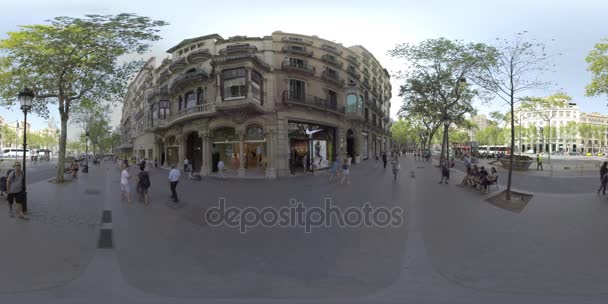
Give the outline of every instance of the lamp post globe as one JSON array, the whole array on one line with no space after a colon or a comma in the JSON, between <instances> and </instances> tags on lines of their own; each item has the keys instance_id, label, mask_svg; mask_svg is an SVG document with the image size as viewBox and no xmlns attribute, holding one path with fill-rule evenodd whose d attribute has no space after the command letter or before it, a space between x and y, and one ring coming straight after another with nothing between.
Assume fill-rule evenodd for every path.
<instances>
[{"instance_id":1,"label":"lamp post globe","mask_svg":"<svg viewBox=\"0 0 608 304\"><path fill-rule=\"evenodd\" d=\"M27 133L27 112L31 109L33 100L35 96L32 90L28 88L24 88L23 91L19 92L18 97L22 110L24 114L23 139L22 165L23 171L23 204L22 209L25 214L27 211L27 206L26 175L26 171Z\"/></svg>"}]
</instances>

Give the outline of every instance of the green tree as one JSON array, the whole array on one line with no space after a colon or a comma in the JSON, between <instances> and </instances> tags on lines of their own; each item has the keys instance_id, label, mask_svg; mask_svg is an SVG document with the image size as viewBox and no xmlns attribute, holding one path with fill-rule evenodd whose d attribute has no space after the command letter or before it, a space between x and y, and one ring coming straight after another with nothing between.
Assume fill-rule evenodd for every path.
<instances>
[{"instance_id":1,"label":"green tree","mask_svg":"<svg viewBox=\"0 0 608 304\"><path fill-rule=\"evenodd\" d=\"M591 72L592 76L591 83L586 86L586 96L597 96L601 94L608 94L608 39L603 39L601 42L597 43L587 56L586 61L588 65L587 69Z\"/></svg>"},{"instance_id":2,"label":"green tree","mask_svg":"<svg viewBox=\"0 0 608 304\"><path fill-rule=\"evenodd\" d=\"M2 145L5 146L10 146L17 143L18 137L16 130L6 125L2 125L0 130L0 134L2 141Z\"/></svg>"},{"instance_id":3,"label":"green tree","mask_svg":"<svg viewBox=\"0 0 608 304\"><path fill-rule=\"evenodd\" d=\"M528 90L538 89L547 85L546 81L539 80L539 74L547 69L547 62L549 58L545 50L545 45L537 42L528 40L525 36L526 32L516 34L515 39L498 39L495 47L498 53L496 56L487 58L493 60L483 65L487 69L480 76L472 79L481 87L493 93L500 99L507 103L510 107L510 141L512 156L515 146L515 130L514 105L518 101L519 95ZM510 163L507 181L506 197L507 201L511 199L512 171L514 157L510 157Z\"/></svg>"},{"instance_id":4,"label":"green tree","mask_svg":"<svg viewBox=\"0 0 608 304\"><path fill-rule=\"evenodd\" d=\"M21 26L19 31L8 33L8 37L0 42L0 102L12 106L19 91L25 87L32 88L36 96L33 105L33 111L42 116L48 116L48 104L56 104L59 111L61 130L59 141L59 164L65 163L68 121L72 110L78 109L80 101L85 98L95 102L122 100L127 88L127 83L143 64L141 60L126 60L125 54L137 53L142 54L151 48L148 42L159 40L158 29L167 23L131 14L117 15L87 15L83 18L57 17L50 21L50 24ZM64 165L59 165L56 178L59 183L63 181Z\"/></svg>"},{"instance_id":5,"label":"green tree","mask_svg":"<svg viewBox=\"0 0 608 304\"><path fill-rule=\"evenodd\" d=\"M440 123L449 122L443 126L444 134L441 156L444 159L448 141L447 135L449 127L453 124L457 124L464 119L464 114L474 114L475 110L472 104L474 98L481 97L483 93L466 84L466 78L475 77L484 69L484 63L493 61L485 57L492 57L494 53L492 48L480 43L475 44L471 43L467 44L456 40L452 41L444 38L426 40L417 45L405 44L398 45L388 53L395 58L404 59L410 67L409 71L401 75L407 79L400 89L401 95L404 100L404 110L410 113L418 113L431 117Z\"/></svg>"},{"instance_id":6,"label":"green tree","mask_svg":"<svg viewBox=\"0 0 608 304\"><path fill-rule=\"evenodd\" d=\"M591 124L585 123L580 123L578 127L578 131L582 140L583 140L584 144L584 151L585 153L589 151L588 149L588 145L590 141L593 136L593 128ZM593 142L591 141L592 150L593 148Z\"/></svg>"}]
</instances>

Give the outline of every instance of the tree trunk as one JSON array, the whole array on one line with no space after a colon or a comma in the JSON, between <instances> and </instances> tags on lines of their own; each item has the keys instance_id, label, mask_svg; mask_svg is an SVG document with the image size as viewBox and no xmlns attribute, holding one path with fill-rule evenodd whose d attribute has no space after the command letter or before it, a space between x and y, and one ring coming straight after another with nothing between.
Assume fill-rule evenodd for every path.
<instances>
[{"instance_id":1,"label":"tree trunk","mask_svg":"<svg viewBox=\"0 0 608 304\"><path fill-rule=\"evenodd\" d=\"M444 125L444 129L442 143L440 158L440 162L441 164L441 160L445 158L446 154L446 150L448 146L447 139L448 130L449 126Z\"/></svg>"},{"instance_id":2,"label":"tree trunk","mask_svg":"<svg viewBox=\"0 0 608 304\"><path fill-rule=\"evenodd\" d=\"M506 196L506 200L510 201L511 199L511 193L512 175L514 160L514 146L515 140L514 117L514 101L512 96L511 98L511 104L510 102L511 110L511 145L511 149L510 162L507 183Z\"/></svg>"},{"instance_id":3,"label":"tree trunk","mask_svg":"<svg viewBox=\"0 0 608 304\"><path fill-rule=\"evenodd\" d=\"M59 139L59 151L57 164L57 168L56 183L60 183L64 182L64 169L66 157L67 128L68 115L64 113L60 113L61 127L61 131Z\"/></svg>"}]
</instances>

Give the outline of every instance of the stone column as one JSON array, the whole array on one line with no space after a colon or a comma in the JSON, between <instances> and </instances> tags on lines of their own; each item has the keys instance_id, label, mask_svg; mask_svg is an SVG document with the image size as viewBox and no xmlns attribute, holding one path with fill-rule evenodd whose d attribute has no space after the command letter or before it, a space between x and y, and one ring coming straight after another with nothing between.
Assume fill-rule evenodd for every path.
<instances>
[{"instance_id":1,"label":"stone column","mask_svg":"<svg viewBox=\"0 0 608 304\"><path fill-rule=\"evenodd\" d=\"M200 174L202 176L207 176L210 174L211 170L211 158L210 141L210 137L208 133L204 132L199 132L200 136L202 139L202 162Z\"/></svg>"},{"instance_id":2,"label":"stone column","mask_svg":"<svg viewBox=\"0 0 608 304\"><path fill-rule=\"evenodd\" d=\"M270 130L265 133L266 139L266 157L267 161L265 173L265 177L268 178L273 179L277 177L275 150L276 152L275 141L276 143L275 135L275 131Z\"/></svg>"},{"instance_id":3,"label":"stone column","mask_svg":"<svg viewBox=\"0 0 608 304\"><path fill-rule=\"evenodd\" d=\"M177 142L178 146L178 168L180 168L180 170L183 170L183 166L185 158L185 142L183 133L179 133L176 137Z\"/></svg>"},{"instance_id":4,"label":"stone column","mask_svg":"<svg viewBox=\"0 0 608 304\"><path fill-rule=\"evenodd\" d=\"M221 72L219 73L217 73L216 78L216 98L215 103L219 103L222 101L222 97L221 90L222 90L221 83Z\"/></svg>"},{"instance_id":5,"label":"stone column","mask_svg":"<svg viewBox=\"0 0 608 304\"><path fill-rule=\"evenodd\" d=\"M237 135L239 139L239 167L237 173L238 176L241 177L245 176L246 171L245 168L245 163L244 142L244 132L239 132Z\"/></svg>"}]
</instances>

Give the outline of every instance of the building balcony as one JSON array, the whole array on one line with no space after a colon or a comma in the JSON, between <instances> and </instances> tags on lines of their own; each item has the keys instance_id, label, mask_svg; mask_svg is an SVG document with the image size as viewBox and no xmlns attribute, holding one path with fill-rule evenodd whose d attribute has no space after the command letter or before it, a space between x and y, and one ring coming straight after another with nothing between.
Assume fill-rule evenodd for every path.
<instances>
[{"instance_id":1,"label":"building balcony","mask_svg":"<svg viewBox=\"0 0 608 304\"><path fill-rule=\"evenodd\" d=\"M232 54L217 56L213 58L213 64L214 66L230 64L247 61L249 61L266 71L270 71L271 68L270 65L265 62L252 53L236 53Z\"/></svg>"},{"instance_id":2,"label":"building balcony","mask_svg":"<svg viewBox=\"0 0 608 304\"><path fill-rule=\"evenodd\" d=\"M314 75L316 70L314 66L306 65L308 64L299 65L295 64L291 64L290 61L283 61L281 65L282 70L283 70L287 72L292 72L299 73L307 75Z\"/></svg>"},{"instance_id":3,"label":"building balcony","mask_svg":"<svg viewBox=\"0 0 608 304\"><path fill-rule=\"evenodd\" d=\"M290 37L282 37L281 40L283 42L297 44L310 46L313 45L313 41L311 40L306 40L298 38Z\"/></svg>"},{"instance_id":4,"label":"building balcony","mask_svg":"<svg viewBox=\"0 0 608 304\"><path fill-rule=\"evenodd\" d=\"M342 51L335 47L331 45L327 44L324 44L320 47L325 51L330 52L336 55L340 56L344 53Z\"/></svg>"},{"instance_id":5,"label":"building balcony","mask_svg":"<svg viewBox=\"0 0 608 304\"><path fill-rule=\"evenodd\" d=\"M176 113L170 115L165 119L153 119L151 126L152 131L157 129L164 128L174 125L174 124L179 123L193 119L212 116L216 113L214 103L208 103L206 104L196 105L189 108L183 109Z\"/></svg>"},{"instance_id":6,"label":"building balcony","mask_svg":"<svg viewBox=\"0 0 608 304\"><path fill-rule=\"evenodd\" d=\"M361 74L356 71L356 69L352 68L352 69L350 68L346 70L347 72L347 74L356 79L359 80L361 79Z\"/></svg>"},{"instance_id":7,"label":"building balcony","mask_svg":"<svg viewBox=\"0 0 608 304\"><path fill-rule=\"evenodd\" d=\"M172 72L170 73L174 73L184 69L187 65L186 59L184 58L179 58L170 64L169 69Z\"/></svg>"},{"instance_id":8,"label":"building balcony","mask_svg":"<svg viewBox=\"0 0 608 304\"><path fill-rule=\"evenodd\" d=\"M244 112L251 114L260 114L264 112L263 107L261 103L261 98L259 92L253 92L250 86L250 92L246 96L242 96L225 98L220 102L215 104L216 110L223 113Z\"/></svg>"},{"instance_id":9,"label":"building balcony","mask_svg":"<svg viewBox=\"0 0 608 304\"><path fill-rule=\"evenodd\" d=\"M188 86L198 84L209 79L208 73L203 70L196 70L196 71L184 73L176 77L171 83L169 87L170 91L175 91Z\"/></svg>"},{"instance_id":10,"label":"building balcony","mask_svg":"<svg viewBox=\"0 0 608 304\"><path fill-rule=\"evenodd\" d=\"M360 66L360 63L356 57L350 55L348 56L347 57L347 61L355 66Z\"/></svg>"},{"instance_id":11,"label":"building balcony","mask_svg":"<svg viewBox=\"0 0 608 304\"><path fill-rule=\"evenodd\" d=\"M289 53L302 56L311 57L314 55L313 51L309 51L305 48L301 49L296 49L292 48L289 46L285 46L281 48L283 52Z\"/></svg>"},{"instance_id":12,"label":"building balcony","mask_svg":"<svg viewBox=\"0 0 608 304\"><path fill-rule=\"evenodd\" d=\"M344 85L344 79L340 77L336 74L330 73L327 71L323 71L322 75L322 79L335 85L341 87Z\"/></svg>"},{"instance_id":13,"label":"building balcony","mask_svg":"<svg viewBox=\"0 0 608 304\"><path fill-rule=\"evenodd\" d=\"M203 49L205 50L200 50L192 52L187 56L187 61L190 63L201 63L211 58L213 56L212 55L208 49Z\"/></svg>"},{"instance_id":14,"label":"building balcony","mask_svg":"<svg viewBox=\"0 0 608 304\"><path fill-rule=\"evenodd\" d=\"M247 45L239 45L227 46L226 48L219 50L219 54L222 55L234 54L239 53L254 53L257 51L257 47L251 45L245 44Z\"/></svg>"},{"instance_id":15,"label":"building balcony","mask_svg":"<svg viewBox=\"0 0 608 304\"><path fill-rule=\"evenodd\" d=\"M343 63L338 61L334 56L327 54L326 54L321 57L321 60L327 63L328 64L338 68L342 68L343 67Z\"/></svg>"},{"instance_id":16,"label":"building balcony","mask_svg":"<svg viewBox=\"0 0 608 304\"><path fill-rule=\"evenodd\" d=\"M346 118L352 121L357 121L364 122L365 120L364 114L360 112L346 112Z\"/></svg>"},{"instance_id":17,"label":"building balcony","mask_svg":"<svg viewBox=\"0 0 608 304\"><path fill-rule=\"evenodd\" d=\"M341 106L336 103L329 102L325 99L316 96L308 95L299 96L294 94L292 94L288 91L283 91L283 101L285 104L292 105L304 106L310 108L320 110L325 112L329 112L341 115L345 115L345 107Z\"/></svg>"},{"instance_id":18,"label":"building balcony","mask_svg":"<svg viewBox=\"0 0 608 304\"><path fill-rule=\"evenodd\" d=\"M369 90L371 88L368 80L366 79L364 79L361 83L363 87Z\"/></svg>"},{"instance_id":19,"label":"building balcony","mask_svg":"<svg viewBox=\"0 0 608 304\"><path fill-rule=\"evenodd\" d=\"M153 89L148 92L148 102L151 103L164 99L169 99L169 93L168 89Z\"/></svg>"}]
</instances>

